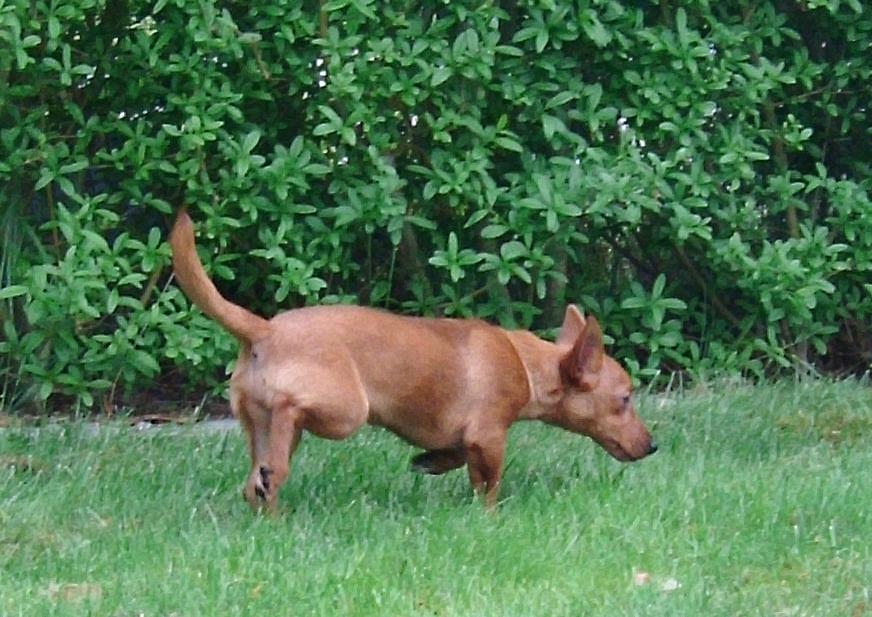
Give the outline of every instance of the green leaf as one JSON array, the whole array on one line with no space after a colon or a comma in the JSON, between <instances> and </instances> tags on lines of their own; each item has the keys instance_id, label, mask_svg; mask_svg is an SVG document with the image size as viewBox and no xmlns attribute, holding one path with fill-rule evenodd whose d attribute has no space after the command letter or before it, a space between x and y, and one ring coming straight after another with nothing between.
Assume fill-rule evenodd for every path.
<instances>
[{"instance_id":1,"label":"green leaf","mask_svg":"<svg viewBox=\"0 0 872 617\"><path fill-rule=\"evenodd\" d=\"M505 55L516 57L523 57L523 50L517 47L508 45L499 45L494 48L495 52Z\"/></svg>"},{"instance_id":2,"label":"green leaf","mask_svg":"<svg viewBox=\"0 0 872 617\"><path fill-rule=\"evenodd\" d=\"M50 15L48 19L48 31L50 39L56 39L60 36L61 30L61 25L59 19L54 15Z\"/></svg>"},{"instance_id":3,"label":"green leaf","mask_svg":"<svg viewBox=\"0 0 872 617\"><path fill-rule=\"evenodd\" d=\"M437 229L438 227L436 223L432 221L421 216L413 215L406 215L405 220L411 224L424 229L433 230Z\"/></svg>"},{"instance_id":4,"label":"green leaf","mask_svg":"<svg viewBox=\"0 0 872 617\"><path fill-rule=\"evenodd\" d=\"M559 93L554 96L546 103L545 108L550 109L554 107L558 107L563 105L569 101L578 97L574 92L568 91L564 91Z\"/></svg>"},{"instance_id":5,"label":"green leaf","mask_svg":"<svg viewBox=\"0 0 872 617\"><path fill-rule=\"evenodd\" d=\"M341 131L342 140L352 146L355 146L357 141L357 137L356 133L353 128L349 127L343 127Z\"/></svg>"},{"instance_id":6,"label":"green leaf","mask_svg":"<svg viewBox=\"0 0 872 617\"><path fill-rule=\"evenodd\" d=\"M588 99L588 108L591 113L598 107L603 95L603 89L602 85L598 83L594 83L585 87L585 93Z\"/></svg>"},{"instance_id":7,"label":"green leaf","mask_svg":"<svg viewBox=\"0 0 872 617\"><path fill-rule=\"evenodd\" d=\"M73 163L66 164L61 166L59 170L61 174L66 174L75 173L83 170L88 167L89 163L86 159L82 159Z\"/></svg>"},{"instance_id":8,"label":"green leaf","mask_svg":"<svg viewBox=\"0 0 872 617\"><path fill-rule=\"evenodd\" d=\"M29 63L33 62L33 60L24 50L23 46L21 47L16 47L15 51L16 57L16 68L19 70L24 70ZM49 388L51 388L51 384L48 384Z\"/></svg>"},{"instance_id":9,"label":"green leaf","mask_svg":"<svg viewBox=\"0 0 872 617\"><path fill-rule=\"evenodd\" d=\"M490 214L490 211L486 209L479 209L472 214L467 220L464 225L464 228L468 228L476 224L485 218Z\"/></svg>"},{"instance_id":10,"label":"green leaf","mask_svg":"<svg viewBox=\"0 0 872 617\"><path fill-rule=\"evenodd\" d=\"M337 127L331 124L326 123L322 123L315 126L312 132L314 136L321 136L326 135L337 132Z\"/></svg>"},{"instance_id":11,"label":"green leaf","mask_svg":"<svg viewBox=\"0 0 872 617\"><path fill-rule=\"evenodd\" d=\"M528 250L526 246L520 242L515 240L514 240L501 244L500 253L503 258L508 261L528 255Z\"/></svg>"},{"instance_id":12,"label":"green leaf","mask_svg":"<svg viewBox=\"0 0 872 617\"><path fill-rule=\"evenodd\" d=\"M552 182L550 177L540 174L534 174L533 178L544 203L548 204L552 202L553 198L552 189Z\"/></svg>"},{"instance_id":13,"label":"green leaf","mask_svg":"<svg viewBox=\"0 0 872 617\"><path fill-rule=\"evenodd\" d=\"M431 86L437 86L443 83L451 77L452 73L452 69L446 66L442 66L435 69L431 78Z\"/></svg>"},{"instance_id":14,"label":"green leaf","mask_svg":"<svg viewBox=\"0 0 872 617\"><path fill-rule=\"evenodd\" d=\"M456 59L463 55L468 51L473 51L468 47L467 36L468 30L460 33L455 39L452 46L452 55Z\"/></svg>"},{"instance_id":15,"label":"green leaf","mask_svg":"<svg viewBox=\"0 0 872 617\"><path fill-rule=\"evenodd\" d=\"M243 151L246 153L250 153L256 146L261 138L261 134L259 130L255 129L248 133L245 137L242 146Z\"/></svg>"},{"instance_id":16,"label":"green leaf","mask_svg":"<svg viewBox=\"0 0 872 617\"><path fill-rule=\"evenodd\" d=\"M662 298L659 302L664 308L681 311L682 310L686 310L687 306L685 302L677 298Z\"/></svg>"},{"instance_id":17,"label":"green leaf","mask_svg":"<svg viewBox=\"0 0 872 617\"><path fill-rule=\"evenodd\" d=\"M521 42L535 37L538 30L537 28L529 27L518 30L514 35L512 41L515 42Z\"/></svg>"},{"instance_id":18,"label":"green leaf","mask_svg":"<svg viewBox=\"0 0 872 617\"><path fill-rule=\"evenodd\" d=\"M349 5L349 0L328 0L321 5L321 9L325 12L332 12L344 8Z\"/></svg>"},{"instance_id":19,"label":"green leaf","mask_svg":"<svg viewBox=\"0 0 872 617\"><path fill-rule=\"evenodd\" d=\"M9 285L0 289L0 300L4 300L19 296L25 295L28 291L28 288L22 285Z\"/></svg>"},{"instance_id":20,"label":"green leaf","mask_svg":"<svg viewBox=\"0 0 872 617\"><path fill-rule=\"evenodd\" d=\"M535 46L537 53L541 53L547 45L549 40L549 33L546 29L542 28L537 32L535 40Z\"/></svg>"},{"instance_id":21,"label":"green leaf","mask_svg":"<svg viewBox=\"0 0 872 617\"><path fill-rule=\"evenodd\" d=\"M464 277L464 273L463 269L456 265L452 264L449 268L450 277L452 281L456 283Z\"/></svg>"},{"instance_id":22,"label":"green leaf","mask_svg":"<svg viewBox=\"0 0 872 617\"><path fill-rule=\"evenodd\" d=\"M495 143L505 149L520 153L524 152L521 144L513 139L504 136L500 136L495 139Z\"/></svg>"},{"instance_id":23,"label":"green leaf","mask_svg":"<svg viewBox=\"0 0 872 617\"><path fill-rule=\"evenodd\" d=\"M519 206L526 208L538 210L546 209L548 207L540 199L533 197L529 197L527 198L523 198L518 201Z\"/></svg>"},{"instance_id":24,"label":"green leaf","mask_svg":"<svg viewBox=\"0 0 872 617\"><path fill-rule=\"evenodd\" d=\"M583 214L583 209L575 204L567 203L561 201L560 203L555 203L553 210L557 213L563 216L577 217Z\"/></svg>"},{"instance_id":25,"label":"green leaf","mask_svg":"<svg viewBox=\"0 0 872 617\"><path fill-rule=\"evenodd\" d=\"M238 38L241 43L250 45L260 43L262 39L262 35L257 32L239 32Z\"/></svg>"},{"instance_id":26,"label":"green leaf","mask_svg":"<svg viewBox=\"0 0 872 617\"><path fill-rule=\"evenodd\" d=\"M687 28L687 15L685 10L683 7L679 7L676 12L676 27L679 40L683 47L688 47L689 39Z\"/></svg>"},{"instance_id":27,"label":"green leaf","mask_svg":"<svg viewBox=\"0 0 872 617\"><path fill-rule=\"evenodd\" d=\"M52 171L47 168L43 167L40 171L40 177L37 181L34 186L34 190L39 190L43 188L53 181L55 176Z\"/></svg>"},{"instance_id":28,"label":"green leaf","mask_svg":"<svg viewBox=\"0 0 872 617\"><path fill-rule=\"evenodd\" d=\"M492 239L500 237L508 231L508 227L504 225L496 224L491 224L483 228L481 232L481 236L486 239Z\"/></svg>"},{"instance_id":29,"label":"green leaf","mask_svg":"<svg viewBox=\"0 0 872 617\"><path fill-rule=\"evenodd\" d=\"M329 166L319 163L310 163L304 167L302 171L308 175L319 176L323 176L328 174L332 170Z\"/></svg>"},{"instance_id":30,"label":"green leaf","mask_svg":"<svg viewBox=\"0 0 872 617\"><path fill-rule=\"evenodd\" d=\"M56 180L58 185L63 192L68 196L72 197L76 197L77 193L73 184L67 177L59 176Z\"/></svg>"},{"instance_id":31,"label":"green leaf","mask_svg":"<svg viewBox=\"0 0 872 617\"><path fill-rule=\"evenodd\" d=\"M120 296L117 289L112 289L109 294L107 300L107 314L112 314L116 309L119 303Z\"/></svg>"},{"instance_id":32,"label":"green leaf","mask_svg":"<svg viewBox=\"0 0 872 617\"><path fill-rule=\"evenodd\" d=\"M517 264L512 264L512 272L520 279L524 282L528 284L532 284L532 278L527 269Z\"/></svg>"},{"instance_id":33,"label":"green leaf","mask_svg":"<svg viewBox=\"0 0 872 617\"><path fill-rule=\"evenodd\" d=\"M38 400L44 401L48 399L53 392L54 388L53 383L49 381L41 383L38 389L37 396Z\"/></svg>"},{"instance_id":34,"label":"green leaf","mask_svg":"<svg viewBox=\"0 0 872 617\"><path fill-rule=\"evenodd\" d=\"M655 280L652 290L652 296L655 298L659 298L662 294L664 290L665 286L665 275L661 273Z\"/></svg>"},{"instance_id":35,"label":"green leaf","mask_svg":"<svg viewBox=\"0 0 872 617\"><path fill-rule=\"evenodd\" d=\"M587 36L593 41L596 46L601 48L606 46L612 41L612 33L595 17L582 22L582 28Z\"/></svg>"},{"instance_id":36,"label":"green leaf","mask_svg":"<svg viewBox=\"0 0 872 617\"><path fill-rule=\"evenodd\" d=\"M547 210L545 214L546 216L546 228L549 233L557 233L559 230L559 221L556 212L553 210Z\"/></svg>"},{"instance_id":37,"label":"green leaf","mask_svg":"<svg viewBox=\"0 0 872 617\"><path fill-rule=\"evenodd\" d=\"M351 0L351 4L353 5L356 10L368 18L374 20L378 19L378 17L374 10L369 6L372 0Z\"/></svg>"},{"instance_id":38,"label":"green leaf","mask_svg":"<svg viewBox=\"0 0 872 617\"><path fill-rule=\"evenodd\" d=\"M451 256L456 256L458 251L458 240L456 235L454 232L450 232L448 240L448 244L447 251Z\"/></svg>"},{"instance_id":39,"label":"green leaf","mask_svg":"<svg viewBox=\"0 0 872 617\"><path fill-rule=\"evenodd\" d=\"M130 359L133 365L143 373L147 375L153 375L159 373L160 369L159 365L154 357L145 351L141 350L133 350Z\"/></svg>"},{"instance_id":40,"label":"green leaf","mask_svg":"<svg viewBox=\"0 0 872 617\"><path fill-rule=\"evenodd\" d=\"M318 108L323 115L327 117L328 121L335 126L339 127L343 125L343 122L339 115L330 107L325 105L319 105Z\"/></svg>"},{"instance_id":41,"label":"green leaf","mask_svg":"<svg viewBox=\"0 0 872 617\"><path fill-rule=\"evenodd\" d=\"M543 114L542 119L543 127L545 136L547 139L551 139L555 133L562 133L566 132L566 127L562 120L554 116Z\"/></svg>"},{"instance_id":42,"label":"green leaf","mask_svg":"<svg viewBox=\"0 0 872 617\"><path fill-rule=\"evenodd\" d=\"M630 297L623 300L620 307L627 309L636 309L645 307L648 303L644 297Z\"/></svg>"},{"instance_id":43,"label":"green leaf","mask_svg":"<svg viewBox=\"0 0 872 617\"><path fill-rule=\"evenodd\" d=\"M425 185L423 191L423 196L426 200L430 200L435 196L438 191L438 184L433 180L429 180Z\"/></svg>"}]
</instances>

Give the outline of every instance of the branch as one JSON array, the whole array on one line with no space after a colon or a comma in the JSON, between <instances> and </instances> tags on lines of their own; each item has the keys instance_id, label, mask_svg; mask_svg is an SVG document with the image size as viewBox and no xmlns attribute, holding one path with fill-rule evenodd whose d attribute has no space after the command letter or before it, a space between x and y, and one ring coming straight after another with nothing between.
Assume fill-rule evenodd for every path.
<instances>
[{"instance_id":1,"label":"branch","mask_svg":"<svg viewBox=\"0 0 872 617\"><path fill-rule=\"evenodd\" d=\"M741 323L729 309L720 299L717 294L708 292L706 280L681 247L676 245L674 249L677 255L690 276L705 294L711 298L711 304L716 311L736 328L741 330Z\"/></svg>"}]
</instances>

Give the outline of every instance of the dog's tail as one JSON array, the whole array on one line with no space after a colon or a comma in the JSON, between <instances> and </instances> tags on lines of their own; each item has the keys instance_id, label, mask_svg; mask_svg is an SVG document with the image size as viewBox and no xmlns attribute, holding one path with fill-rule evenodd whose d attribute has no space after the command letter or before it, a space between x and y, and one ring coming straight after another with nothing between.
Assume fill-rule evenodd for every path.
<instances>
[{"instance_id":1,"label":"dog's tail","mask_svg":"<svg viewBox=\"0 0 872 617\"><path fill-rule=\"evenodd\" d=\"M172 250L173 265L177 282L192 303L217 322L243 343L249 344L266 336L269 332L270 326L268 321L233 303L222 297L206 273L196 252L192 220L183 207L175 220L169 239Z\"/></svg>"}]
</instances>

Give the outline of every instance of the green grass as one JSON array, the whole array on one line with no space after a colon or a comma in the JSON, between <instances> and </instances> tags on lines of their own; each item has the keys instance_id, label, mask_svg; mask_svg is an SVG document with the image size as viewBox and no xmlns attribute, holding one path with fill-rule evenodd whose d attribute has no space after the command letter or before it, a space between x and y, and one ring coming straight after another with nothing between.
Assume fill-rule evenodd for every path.
<instances>
[{"instance_id":1,"label":"green grass","mask_svg":"<svg viewBox=\"0 0 872 617\"><path fill-rule=\"evenodd\" d=\"M281 497L282 511L276 518L252 516L238 494L247 460L239 434L209 435L188 428L139 432L119 426L95 436L80 424L0 431L0 615L215 616L246 615L423 615L832 616L858 617L872 611L872 389L860 383L815 383L751 387L727 384L678 397L641 399L641 413L653 428L661 452L633 466L613 462L590 441L549 427L527 423L512 429L499 511L490 515L470 497L463 471L432 479L405 471L413 449L383 431L368 428L341 444L304 437Z\"/></svg>"}]
</instances>

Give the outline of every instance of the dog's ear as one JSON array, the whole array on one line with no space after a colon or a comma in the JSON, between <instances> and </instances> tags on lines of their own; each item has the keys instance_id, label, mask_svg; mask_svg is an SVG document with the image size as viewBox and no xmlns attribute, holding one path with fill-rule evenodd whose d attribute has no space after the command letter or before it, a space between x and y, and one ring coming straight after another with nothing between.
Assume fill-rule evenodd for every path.
<instances>
[{"instance_id":1,"label":"dog's ear","mask_svg":"<svg viewBox=\"0 0 872 617\"><path fill-rule=\"evenodd\" d=\"M584 323L583 327L570 351L561 359L560 366L561 376L564 382L585 392L594 389L598 383L605 353L601 330L597 320L591 316Z\"/></svg>"},{"instance_id":2,"label":"dog's ear","mask_svg":"<svg viewBox=\"0 0 872 617\"><path fill-rule=\"evenodd\" d=\"M566 309L563 323L560 329L557 341L558 345L574 345L583 331L585 324L585 320L578 308L573 304L569 304Z\"/></svg>"}]
</instances>

